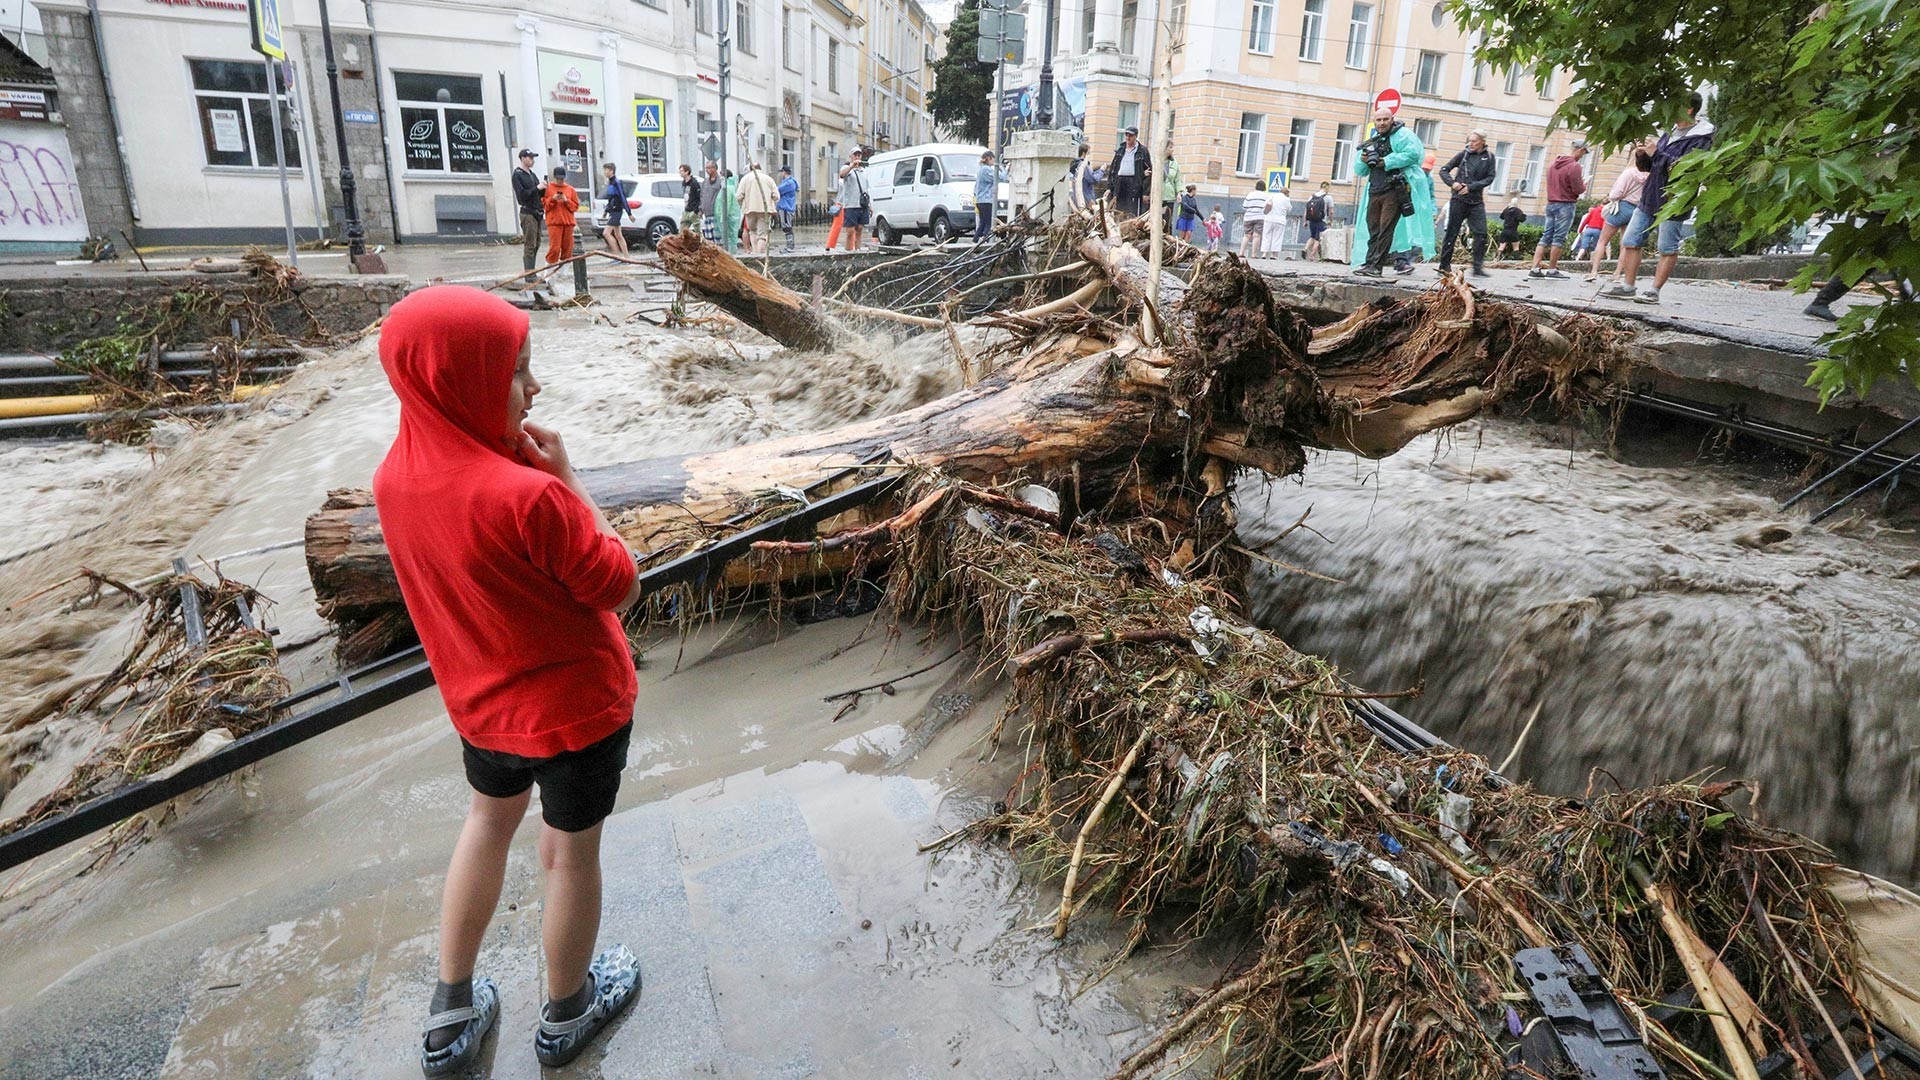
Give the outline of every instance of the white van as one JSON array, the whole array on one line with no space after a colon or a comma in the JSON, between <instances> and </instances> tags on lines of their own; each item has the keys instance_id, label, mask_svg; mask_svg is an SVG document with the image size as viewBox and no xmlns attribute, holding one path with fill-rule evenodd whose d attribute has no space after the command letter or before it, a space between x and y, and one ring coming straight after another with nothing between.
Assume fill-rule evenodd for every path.
<instances>
[{"instance_id":1,"label":"white van","mask_svg":"<svg viewBox=\"0 0 1920 1080\"><path fill-rule=\"evenodd\" d=\"M933 143L881 153L866 162L875 238L885 244L897 243L903 234L927 235L937 243L974 229L974 181L985 147L971 144ZM998 200L1000 210L1004 210L1004 199Z\"/></svg>"}]
</instances>

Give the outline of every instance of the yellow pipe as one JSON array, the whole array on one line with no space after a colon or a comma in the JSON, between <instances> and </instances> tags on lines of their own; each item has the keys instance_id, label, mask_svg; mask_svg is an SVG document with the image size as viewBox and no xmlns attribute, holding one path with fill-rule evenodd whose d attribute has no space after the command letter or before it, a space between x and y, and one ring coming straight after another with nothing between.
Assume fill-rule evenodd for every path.
<instances>
[{"instance_id":1,"label":"yellow pipe","mask_svg":"<svg viewBox=\"0 0 1920 1080\"><path fill-rule=\"evenodd\" d=\"M95 395L80 394L21 398L0 398L0 419L49 417L93 412L101 408L101 398ZM244 384L234 387L233 400L243 400L276 387L276 383L261 384Z\"/></svg>"}]
</instances>

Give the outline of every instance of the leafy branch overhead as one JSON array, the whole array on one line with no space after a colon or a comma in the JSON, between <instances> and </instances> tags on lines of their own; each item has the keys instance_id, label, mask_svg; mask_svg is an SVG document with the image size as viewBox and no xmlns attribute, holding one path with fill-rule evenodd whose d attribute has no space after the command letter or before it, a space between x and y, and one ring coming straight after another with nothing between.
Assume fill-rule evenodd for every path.
<instances>
[{"instance_id":1,"label":"leafy branch overhead","mask_svg":"<svg viewBox=\"0 0 1920 1080\"><path fill-rule=\"evenodd\" d=\"M1618 147L1670 124L1682 114L1690 89L1717 89L1709 109L1718 128L1714 150L1682 161L1667 213L1697 212L1699 220L1738 223L1742 242L1825 215L1835 226L1818 249L1824 261L1801 273L1801 288L1837 272L1850 282L1870 273L1879 278L1920 280L1920 17L1899 0L1677 0L1657 5L1621 5L1608 0L1449 0L1450 11L1485 42L1480 53L1489 64L1562 68L1577 80L1558 110L1556 121L1585 130L1602 146ZM1830 356L1815 364L1811 381L1828 397L1849 390L1860 393L1887 376L1920 377L1920 303L1894 295L1882 304L1856 305L1826 339Z\"/></svg>"}]
</instances>

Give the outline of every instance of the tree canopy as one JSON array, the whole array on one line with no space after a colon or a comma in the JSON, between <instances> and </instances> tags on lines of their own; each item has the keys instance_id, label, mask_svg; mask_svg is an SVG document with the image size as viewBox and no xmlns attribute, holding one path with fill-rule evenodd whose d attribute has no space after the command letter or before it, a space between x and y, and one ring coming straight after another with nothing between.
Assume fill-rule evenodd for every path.
<instances>
[{"instance_id":1,"label":"tree canopy","mask_svg":"<svg viewBox=\"0 0 1920 1080\"><path fill-rule=\"evenodd\" d=\"M979 0L962 0L947 31L945 52L935 64L935 85L930 100L931 116L936 123L965 142L986 144L989 137L989 104L993 91L994 65L978 63Z\"/></svg>"},{"instance_id":2,"label":"tree canopy","mask_svg":"<svg viewBox=\"0 0 1920 1080\"><path fill-rule=\"evenodd\" d=\"M1799 275L1802 288L1835 271L1851 281L1872 271L1899 279L1920 279L1920 14L1901 0L1673 0L1662 5L1621 4L1616 0L1448 0L1456 19L1482 36L1481 56L1491 64L1562 68L1578 80L1557 111L1557 121L1585 130L1600 146L1622 146L1678 119L1693 88L1718 88L1726 109L1708 108L1718 130L1713 151L1687 157L1677 170L1666 212L1738 222L1743 241L1826 214L1835 226L1818 248L1824 260ZM1861 394L1877 380L1894 375L1920 382L1920 302L1895 297L1882 304L1855 306L1825 340L1830 356L1815 363L1811 381L1828 397L1849 389Z\"/></svg>"}]
</instances>

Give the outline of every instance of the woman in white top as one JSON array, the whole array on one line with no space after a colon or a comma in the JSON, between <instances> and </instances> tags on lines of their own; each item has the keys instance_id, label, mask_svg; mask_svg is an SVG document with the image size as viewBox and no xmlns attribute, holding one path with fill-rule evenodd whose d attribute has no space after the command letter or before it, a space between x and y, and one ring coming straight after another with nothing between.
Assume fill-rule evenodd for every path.
<instances>
[{"instance_id":1,"label":"woman in white top","mask_svg":"<svg viewBox=\"0 0 1920 1080\"><path fill-rule=\"evenodd\" d=\"M1279 258L1283 256L1284 245L1287 234L1287 220L1291 212L1291 202L1287 189L1283 187L1270 192L1268 204L1264 219L1262 252L1266 257Z\"/></svg>"},{"instance_id":2,"label":"woman in white top","mask_svg":"<svg viewBox=\"0 0 1920 1080\"><path fill-rule=\"evenodd\" d=\"M1603 211L1603 222L1600 236L1594 250L1591 271L1584 279L1590 282L1598 278L1601 263L1615 234L1622 231L1630 221L1641 197L1651 163L1653 140L1644 140L1632 148L1627 164L1610 189ZM1613 280L1620 280L1620 270L1617 262Z\"/></svg>"},{"instance_id":3,"label":"woman in white top","mask_svg":"<svg viewBox=\"0 0 1920 1080\"><path fill-rule=\"evenodd\" d=\"M1255 182L1253 190L1246 195L1243 201L1242 222L1242 238L1238 255L1244 260L1261 251L1265 215L1268 208L1268 196L1264 180Z\"/></svg>"}]
</instances>

